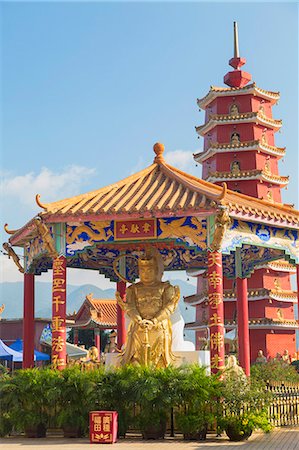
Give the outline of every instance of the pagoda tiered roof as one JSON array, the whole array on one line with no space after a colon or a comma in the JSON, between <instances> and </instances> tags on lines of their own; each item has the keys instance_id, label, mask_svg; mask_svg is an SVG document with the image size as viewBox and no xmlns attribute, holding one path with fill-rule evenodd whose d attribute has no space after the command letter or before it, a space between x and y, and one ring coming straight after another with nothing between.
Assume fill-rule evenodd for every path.
<instances>
[{"instance_id":1,"label":"pagoda tiered roof","mask_svg":"<svg viewBox=\"0 0 299 450\"><path fill-rule=\"evenodd\" d=\"M266 127L271 128L276 131L280 129L282 125L282 121L274 119L267 117L263 112L259 111L257 112L253 112L234 114L210 114L207 122L201 126L195 127L197 133L201 136L203 136L217 125L224 125L240 123L255 123Z\"/></svg>"},{"instance_id":2,"label":"pagoda tiered roof","mask_svg":"<svg viewBox=\"0 0 299 450\"><path fill-rule=\"evenodd\" d=\"M291 330L297 330L299 324L298 320L286 319L259 318L253 318L248 321L249 325L249 329L282 329L280 328ZM204 322L195 321L195 322L188 323L185 325L185 329L190 330L200 330L208 328L208 321ZM237 321L233 320L224 320L224 326L228 329L232 329L237 327Z\"/></svg>"},{"instance_id":3,"label":"pagoda tiered roof","mask_svg":"<svg viewBox=\"0 0 299 450\"><path fill-rule=\"evenodd\" d=\"M167 164L162 155L165 147L161 144L156 144L157 155L153 164L145 169L118 182L88 193L50 203L42 203L37 195L37 203L43 210L39 215L44 221L50 223L95 220L99 221L103 220L144 218L153 217L168 217L192 215L202 215L206 216L214 213L218 205L227 206L231 216L238 218L250 215L250 220L272 223L278 226L287 226L299 228L299 212L288 206L258 199L229 190L226 185L222 187L188 174ZM9 241L13 245L22 246L37 233L34 218L23 227L13 233L6 228L6 231L12 234Z\"/></svg>"},{"instance_id":4,"label":"pagoda tiered roof","mask_svg":"<svg viewBox=\"0 0 299 450\"><path fill-rule=\"evenodd\" d=\"M277 289L253 288L248 290L248 300L253 301L267 299L269 298L277 301L286 302L297 303L297 292L289 290ZM208 294L205 290L204 292L184 297L184 301L189 304L193 306L203 303L208 301ZM224 301L237 301L237 294L235 290L227 289L223 291L223 295Z\"/></svg>"},{"instance_id":5,"label":"pagoda tiered roof","mask_svg":"<svg viewBox=\"0 0 299 450\"><path fill-rule=\"evenodd\" d=\"M280 93L266 90L257 87L256 83L252 83L240 88L239 87L235 88L231 87L221 87L211 86L209 91L207 95L202 98L197 100L197 104L201 109L205 109L215 98L219 97L241 95L245 95L252 94L265 99L269 101L274 104L278 101L280 97Z\"/></svg>"},{"instance_id":6,"label":"pagoda tiered roof","mask_svg":"<svg viewBox=\"0 0 299 450\"><path fill-rule=\"evenodd\" d=\"M278 157L278 159L284 156L286 152L286 148L281 148L264 143L260 140L254 140L252 141L246 141L234 144L230 143L217 143L211 142L210 146L205 151L197 153L193 155L196 162L202 163L208 159L216 154L220 154L232 152L237 152L254 151L261 152Z\"/></svg>"},{"instance_id":7,"label":"pagoda tiered roof","mask_svg":"<svg viewBox=\"0 0 299 450\"><path fill-rule=\"evenodd\" d=\"M231 171L227 172L221 172L217 171L213 172L209 172L207 179L207 181L214 182L236 180L253 180L257 179L265 181L273 184L277 184L281 186L286 186L289 182L289 178L287 175L286 177L270 173L264 170L255 169L253 170L241 170L238 172Z\"/></svg>"}]
</instances>

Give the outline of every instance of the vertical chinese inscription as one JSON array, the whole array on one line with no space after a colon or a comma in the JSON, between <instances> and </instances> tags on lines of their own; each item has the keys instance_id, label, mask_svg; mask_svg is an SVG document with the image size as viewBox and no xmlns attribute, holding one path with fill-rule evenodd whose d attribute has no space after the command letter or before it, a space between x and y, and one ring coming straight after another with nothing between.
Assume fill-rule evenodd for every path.
<instances>
[{"instance_id":1,"label":"vertical chinese inscription","mask_svg":"<svg viewBox=\"0 0 299 450\"><path fill-rule=\"evenodd\" d=\"M225 353L224 344L224 317L223 294L222 254L219 251L210 251L208 254L208 291L209 313L210 344L211 372L215 373L224 368L224 357Z\"/></svg>"},{"instance_id":2,"label":"vertical chinese inscription","mask_svg":"<svg viewBox=\"0 0 299 450\"><path fill-rule=\"evenodd\" d=\"M66 361L66 258L61 255L53 260L53 274L52 297L52 367L60 370L65 369Z\"/></svg>"}]
</instances>

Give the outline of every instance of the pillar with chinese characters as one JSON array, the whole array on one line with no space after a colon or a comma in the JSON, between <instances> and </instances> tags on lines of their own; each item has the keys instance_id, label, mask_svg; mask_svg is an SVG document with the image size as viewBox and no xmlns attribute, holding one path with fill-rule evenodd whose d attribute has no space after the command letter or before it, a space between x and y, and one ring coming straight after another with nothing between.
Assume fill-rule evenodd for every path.
<instances>
[{"instance_id":1,"label":"pillar with chinese characters","mask_svg":"<svg viewBox=\"0 0 299 450\"><path fill-rule=\"evenodd\" d=\"M24 273L24 292L23 331L23 361L22 368L29 368L34 366L34 336L35 332L34 315L34 274Z\"/></svg>"},{"instance_id":2,"label":"pillar with chinese characters","mask_svg":"<svg viewBox=\"0 0 299 450\"><path fill-rule=\"evenodd\" d=\"M66 258L62 255L61 255L53 260L53 275L52 298L52 367L60 370L64 369L66 365Z\"/></svg>"},{"instance_id":3,"label":"pillar with chinese characters","mask_svg":"<svg viewBox=\"0 0 299 450\"><path fill-rule=\"evenodd\" d=\"M77 329L73 329L74 331L73 330L74 334L74 342L73 340L74 345L78 345L79 341L79 330Z\"/></svg>"},{"instance_id":4,"label":"pillar with chinese characters","mask_svg":"<svg viewBox=\"0 0 299 450\"><path fill-rule=\"evenodd\" d=\"M222 253L218 251L208 251L208 290L209 312L210 349L210 362L211 372L215 373L224 368L225 361L224 340L224 318L223 295L223 285L222 262Z\"/></svg>"},{"instance_id":5,"label":"pillar with chinese characters","mask_svg":"<svg viewBox=\"0 0 299 450\"><path fill-rule=\"evenodd\" d=\"M118 304L117 305L117 346L120 350L125 343L126 341L125 314ZM120 294L123 300L125 300L126 290L126 284L124 281L120 281L118 282L117 283L117 290Z\"/></svg>"}]
</instances>

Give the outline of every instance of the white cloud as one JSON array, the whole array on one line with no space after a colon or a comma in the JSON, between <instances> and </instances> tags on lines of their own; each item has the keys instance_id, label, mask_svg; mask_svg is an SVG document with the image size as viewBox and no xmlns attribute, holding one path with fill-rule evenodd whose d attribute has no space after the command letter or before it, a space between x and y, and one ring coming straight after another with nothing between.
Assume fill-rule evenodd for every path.
<instances>
[{"instance_id":1,"label":"white cloud","mask_svg":"<svg viewBox=\"0 0 299 450\"><path fill-rule=\"evenodd\" d=\"M167 163L181 170L201 178L201 167L196 167L196 164L194 160L192 151L178 150L166 152L164 156Z\"/></svg>"},{"instance_id":2,"label":"white cloud","mask_svg":"<svg viewBox=\"0 0 299 450\"><path fill-rule=\"evenodd\" d=\"M74 165L66 168L60 172L54 172L44 166L39 173L30 172L24 175L15 176L5 173L2 178L1 185L1 191L6 198L17 199L20 203L29 207L36 208L35 200L35 196L38 192L41 196L41 200L46 203L64 198L70 196L78 194L80 186L92 175L96 172L94 169Z\"/></svg>"}]
</instances>

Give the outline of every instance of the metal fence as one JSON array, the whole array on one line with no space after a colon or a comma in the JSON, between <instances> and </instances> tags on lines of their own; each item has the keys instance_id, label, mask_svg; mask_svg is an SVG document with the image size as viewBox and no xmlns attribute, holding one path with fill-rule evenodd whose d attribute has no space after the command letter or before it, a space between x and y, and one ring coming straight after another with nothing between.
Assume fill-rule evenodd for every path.
<instances>
[{"instance_id":1,"label":"metal fence","mask_svg":"<svg viewBox=\"0 0 299 450\"><path fill-rule=\"evenodd\" d=\"M269 408L269 414L271 422L274 426L294 426L299 425L299 383L279 383L273 382L266 387L273 395L273 399Z\"/></svg>"}]
</instances>

